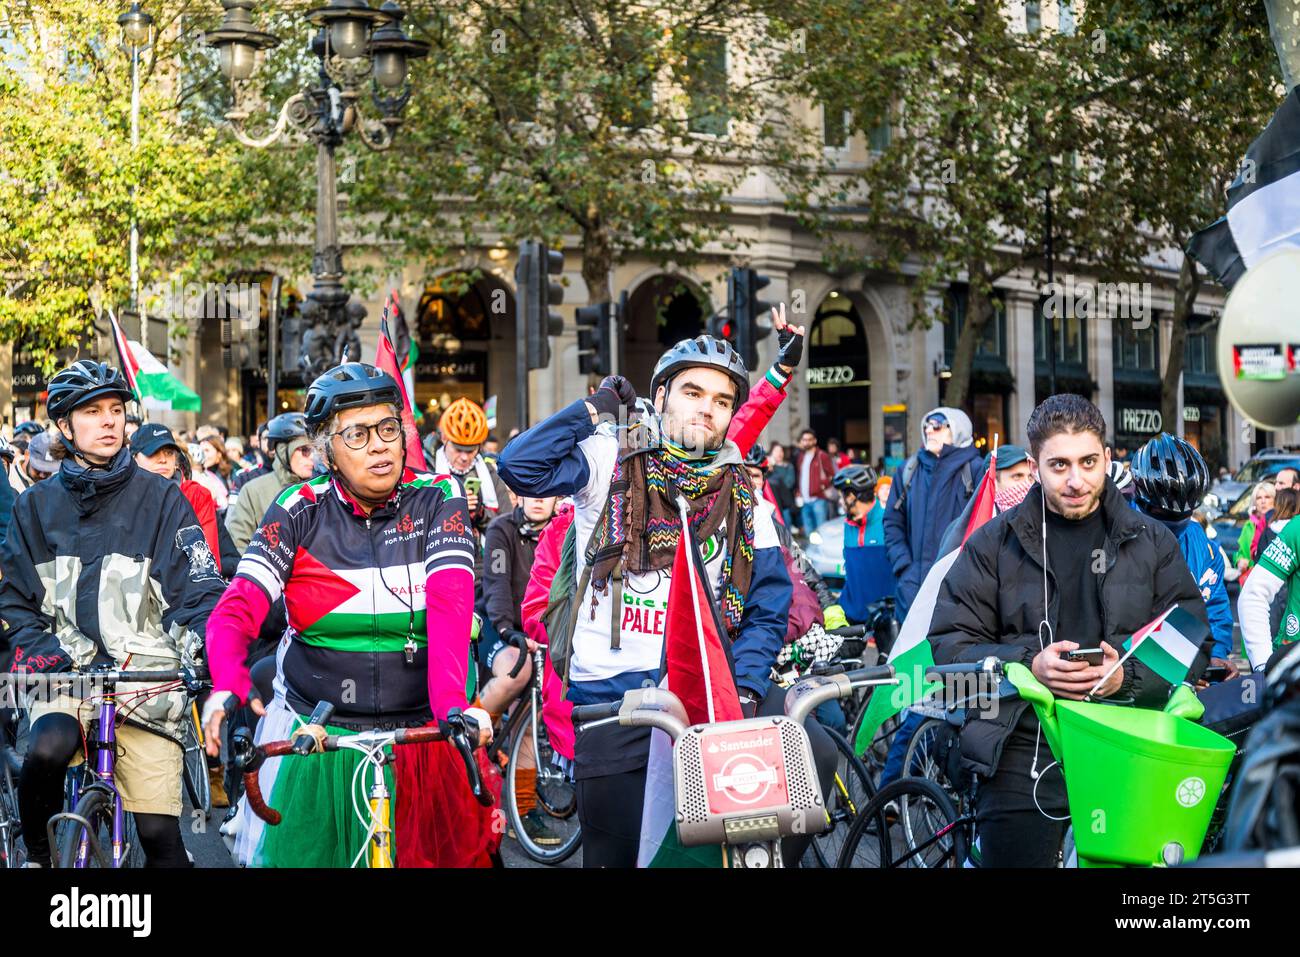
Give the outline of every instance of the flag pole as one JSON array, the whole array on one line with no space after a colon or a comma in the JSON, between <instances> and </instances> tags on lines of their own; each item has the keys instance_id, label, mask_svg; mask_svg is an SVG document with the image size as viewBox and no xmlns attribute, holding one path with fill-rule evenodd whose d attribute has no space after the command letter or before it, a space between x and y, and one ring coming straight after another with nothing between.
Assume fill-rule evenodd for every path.
<instances>
[{"instance_id":1,"label":"flag pole","mask_svg":"<svg viewBox=\"0 0 1300 957\"><path fill-rule=\"evenodd\" d=\"M1105 675L1092 687L1085 697L1091 697L1101 685L1105 683L1114 672L1120 668L1127 659L1133 655L1140 642L1132 642L1128 651L1124 653ZM1143 636L1143 640L1162 623L1177 606L1176 602L1148 627L1147 633Z\"/></svg>"},{"instance_id":2,"label":"flag pole","mask_svg":"<svg viewBox=\"0 0 1300 957\"><path fill-rule=\"evenodd\" d=\"M710 724L715 722L714 700L709 661L702 623L702 615L699 592L699 579L695 571L693 551L689 541L690 531L688 511L685 499L679 495L677 501L682 523L682 535L687 537L685 544L691 591L704 683L708 720Z\"/></svg>"}]
</instances>

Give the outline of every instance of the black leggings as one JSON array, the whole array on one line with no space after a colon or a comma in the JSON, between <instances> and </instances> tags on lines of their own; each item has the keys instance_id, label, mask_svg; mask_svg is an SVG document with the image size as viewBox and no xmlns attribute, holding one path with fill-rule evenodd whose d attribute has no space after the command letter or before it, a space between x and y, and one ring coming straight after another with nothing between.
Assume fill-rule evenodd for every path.
<instances>
[{"instance_id":1,"label":"black leggings","mask_svg":"<svg viewBox=\"0 0 1300 957\"><path fill-rule=\"evenodd\" d=\"M50 713L37 720L32 726L18 789L24 840L30 860L49 866L51 855L47 832L47 820L62 809L64 780L68 766L82 748L82 730L78 721L69 714ZM148 867L191 867L182 839L178 818L166 815L135 813L134 818Z\"/></svg>"},{"instance_id":2,"label":"black leggings","mask_svg":"<svg viewBox=\"0 0 1300 957\"><path fill-rule=\"evenodd\" d=\"M976 814L982 866L991 868L1057 867L1059 853L1069 820L1052 820L1068 816L1068 803L1060 765L1056 764L1046 740L1035 741L1036 724L1023 721L1008 737L993 776L980 780L976 798ZM1033 778L1036 751L1038 779Z\"/></svg>"},{"instance_id":3,"label":"black leggings","mask_svg":"<svg viewBox=\"0 0 1300 957\"><path fill-rule=\"evenodd\" d=\"M579 819L581 823L583 867L635 867L639 848L646 776L646 766L634 770L577 780L576 785ZM839 755L834 742L814 717L810 716L805 723L822 794L830 794ZM812 835L785 838L780 845L785 868L796 867L811 843ZM773 684L757 711L760 716L784 715L785 690ZM582 735L600 734L606 728L595 728Z\"/></svg>"}]
</instances>

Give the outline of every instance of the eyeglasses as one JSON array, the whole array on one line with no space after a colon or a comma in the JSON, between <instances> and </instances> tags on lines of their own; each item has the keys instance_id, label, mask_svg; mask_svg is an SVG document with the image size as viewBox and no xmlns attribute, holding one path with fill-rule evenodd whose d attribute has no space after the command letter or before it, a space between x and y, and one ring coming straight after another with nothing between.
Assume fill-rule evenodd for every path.
<instances>
[{"instance_id":1,"label":"eyeglasses","mask_svg":"<svg viewBox=\"0 0 1300 957\"><path fill-rule=\"evenodd\" d=\"M477 454L482 446L472 445L466 446L451 442L447 442L446 444L449 451L463 455L472 456Z\"/></svg>"},{"instance_id":2,"label":"eyeglasses","mask_svg":"<svg viewBox=\"0 0 1300 957\"><path fill-rule=\"evenodd\" d=\"M926 419L923 424L923 428L928 431L938 431L948 426L947 417L935 415Z\"/></svg>"},{"instance_id":3,"label":"eyeglasses","mask_svg":"<svg viewBox=\"0 0 1300 957\"><path fill-rule=\"evenodd\" d=\"M301 445L294 449L293 454L295 455L312 456L314 449L310 444ZM381 422L378 426L383 426L385 422ZM355 448L359 448L363 446L350 446ZM381 438L383 438L383 432L381 431ZM347 443L347 437L343 440Z\"/></svg>"},{"instance_id":4,"label":"eyeglasses","mask_svg":"<svg viewBox=\"0 0 1300 957\"><path fill-rule=\"evenodd\" d=\"M398 439L402 432L402 425L400 419L390 416L373 425L354 424L332 434L341 437L344 444L350 449L357 450L365 448L369 442L371 430L374 430L381 440L386 443L390 443Z\"/></svg>"}]
</instances>

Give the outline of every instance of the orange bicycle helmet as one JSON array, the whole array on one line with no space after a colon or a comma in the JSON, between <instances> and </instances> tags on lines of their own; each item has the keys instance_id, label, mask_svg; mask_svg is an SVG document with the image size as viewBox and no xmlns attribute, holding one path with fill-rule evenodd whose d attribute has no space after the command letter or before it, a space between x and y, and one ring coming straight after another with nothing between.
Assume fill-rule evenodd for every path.
<instances>
[{"instance_id":1,"label":"orange bicycle helmet","mask_svg":"<svg viewBox=\"0 0 1300 957\"><path fill-rule=\"evenodd\" d=\"M484 410L477 404L464 396L453 401L440 417L439 427L443 440L462 446L478 446L485 442L489 434L489 428Z\"/></svg>"}]
</instances>

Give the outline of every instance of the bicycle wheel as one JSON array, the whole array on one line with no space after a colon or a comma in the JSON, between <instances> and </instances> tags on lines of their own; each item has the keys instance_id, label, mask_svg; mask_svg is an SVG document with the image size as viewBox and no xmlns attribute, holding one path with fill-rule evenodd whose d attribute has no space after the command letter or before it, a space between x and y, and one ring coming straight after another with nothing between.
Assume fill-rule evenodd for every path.
<instances>
[{"instance_id":1,"label":"bicycle wheel","mask_svg":"<svg viewBox=\"0 0 1300 957\"><path fill-rule=\"evenodd\" d=\"M900 715L893 715L885 720L876 731L866 749L859 755L873 783L878 783L887 759L894 735L903 721ZM863 721L868 712L869 696L858 714L848 739L851 744L856 746Z\"/></svg>"},{"instance_id":2,"label":"bicycle wheel","mask_svg":"<svg viewBox=\"0 0 1300 957\"><path fill-rule=\"evenodd\" d=\"M203 812L204 819L210 819L212 810L211 797L211 788L202 729L199 722L199 715L196 702L191 702L188 718L184 723L182 735L183 759L183 780L187 795L192 807Z\"/></svg>"},{"instance_id":3,"label":"bicycle wheel","mask_svg":"<svg viewBox=\"0 0 1300 957\"><path fill-rule=\"evenodd\" d=\"M109 794L97 788L83 793L73 813L88 822L105 860L111 862L112 850L113 801ZM88 829L79 822L64 819L57 828L57 867L67 868L76 867ZM137 868L144 866L144 854L140 845L133 814L125 812L121 866ZM86 867L96 868L106 866L96 855L87 840L84 848Z\"/></svg>"},{"instance_id":4,"label":"bicycle wheel","mask_svg":"<svg viewBox=\"0 0 1300 957\"><path fill-rule=\"evenodd\" d=\"M6 762L5 766L0 766L0 868L22 868L27 860L23 843L17 796L16 777L7 763L8 753L0 750L0 761Z\"/></svg>"},{"instance_id":5,"label":"bicycle wheel","mask_svg":"<svg viewBox=\"0 0 1300 957\"><path fill-rule=\"evenodd\" d=\"M966 819L961 818L945 791L933 782L923 778L903 777L880 790L856 818L843 846L838 863L839 868L961 867L967 853Z\"/></svg>"},{"instance_id":6,"label":"bicycle wheel","mask_svg":"<svg viewBox=\"0 0 1300 957\"><path fill-rule=\"evenodd\" d=\"M576 814L576 790L563 772L553 764L553 752L544 721L537 720L535 743L530 702L520 704L526 711L516 723L508 754L508 760L502 797L513 835L526 856L540 863L554 865L569 858L580 845L581 833ZM520 812L520 799L523 789L522 762L530 753L535 770L533 808L527 815Z\"/></svg>"},{"instance_id":7,"label":"bicycle wheel","mask_svg":"<svg viewBox=\"0 0 1300 957\"><path fill-rule=\"evenodd\" d=\"M813 839L803 861L804 866L835 867L846 838L859 811L866 807L876 790L863 763L854 753L848 741L832 729L826 728L839 753L832 791L825 798L829 829Z\"/></svg>"}]
</instances>

